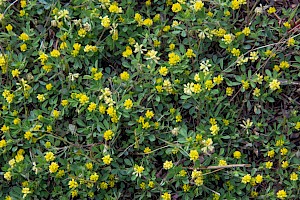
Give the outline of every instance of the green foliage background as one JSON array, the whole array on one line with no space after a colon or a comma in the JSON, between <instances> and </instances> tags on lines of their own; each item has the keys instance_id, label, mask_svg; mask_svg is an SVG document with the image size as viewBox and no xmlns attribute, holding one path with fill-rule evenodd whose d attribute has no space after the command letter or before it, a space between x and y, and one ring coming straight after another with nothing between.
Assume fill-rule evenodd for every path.
<instances>
[{"instance_id":1,"label":"green foliage background","mask_svg":"<svg viewBox=\"0 0 300 200\"><path fill-rule=\"evenodd\" d=\"M268 4L258 1L235 0L191 1L140 1L126 0L114 2L103 0L46 1L42 0L24 1L10 1L0 0L0 51L1 80L0 95L0 199L162 199L166 200L173 199L297 199L300 195L298 175L300 168L299 134L300 126L299 108L300 102L299 9L296 5L285 3Z\"/></svg>"}]
</instances>

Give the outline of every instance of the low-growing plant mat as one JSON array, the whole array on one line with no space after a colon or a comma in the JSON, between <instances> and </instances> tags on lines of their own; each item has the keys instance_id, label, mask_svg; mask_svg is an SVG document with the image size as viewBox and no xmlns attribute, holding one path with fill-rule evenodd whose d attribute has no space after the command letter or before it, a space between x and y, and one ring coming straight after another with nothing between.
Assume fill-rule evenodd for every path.
<instances>
[{"instance_id":1,"label":"low-growing plant mat","mask_svg":"<svg viewBox=\"0 0 300 200\"><path fill-rule=\"evenodd\" d=\"M160 199L164 200L217 199L300 199L300 136L300 62L299 47L300 21L299 1L195 0L140 1L128 0L117 1L103 0L31 0L0 0L0 75L0 199L10 200L29 199L58 199L62 200L73 199Z\"/></svg>"}]
</instances>

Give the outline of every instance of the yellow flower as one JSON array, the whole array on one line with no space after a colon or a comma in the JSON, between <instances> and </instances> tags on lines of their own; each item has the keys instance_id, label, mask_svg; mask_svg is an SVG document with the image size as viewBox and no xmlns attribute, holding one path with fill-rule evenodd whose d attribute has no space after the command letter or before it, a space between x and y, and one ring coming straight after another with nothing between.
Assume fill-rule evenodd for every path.
<instances>
[{"instance_id":1,"label":"yellow flower","mask_svg":"<svg viewBox=\"0 0 300 200\"><path fill-rule=\"evenodd\" d=\"M161 18L160 14L156 14L153 18L153 21L156 22L160 21L160 16ZM151 0L149 0L149 1L150 1Z\"/></svg>"},{"instance_id":2,"label":"yellow flower","mask_svg":"<svg viewBox=\"0 0 300 200\"><path fill-rule=\"evenodd\" d=\"M178 3L176 3L172 5L172 11L176 13L182 10L182 8L180 4Z\"/></svg>"},{"instance_id":3,"label":"yellow flower","mask_svg":"<svg viewBox=\"0 0 300 200\"><path fill-rule=\"evenodd\" d=\"M51 56L56 58L60 56L60 52L57 50L55 49L51 51L50 54Z\"/></svg>"},{"instance_id":4,"label":"yellow flower","mask_svg":"<svg viewBox=\"0 0 300 200\"><path fill-rule=\"evenodd\" d=\"M105 140L111 140L113 138L114 134L112 130L108 130L104 132L104 136L103 136Z\"/></svg>"},{"instance_id":5,"label":"yellow flower","mask_svg":"<svg viewBox=\"0 0 300 200\"><path fill-rule=\"evenodd\" d=\"M52 161L56 158L55 157L53 153L51 152L47 152L45 156L43 157L45 158L47 162Z\"/></svg>"},{"instance_id":6,"label":"yellow flower","mask_svg":"<svg viewBox=\"0 0 300 200\"><path fill-rule=\"evenodd\" d=\"M240 56L240 50L235 48L234 47L231 51L231 53L234 54L232 55L237 57Z\"/></svg>"},{"instance_id":7,"label":"yellow flower","mask_svg":"<svg viewBox=\"0 0 300 200\"><path fill-rule=\"evenodd\" d=\"M58 118L60 115L60 111L54 110L53 110L52 114L54 118Z\"/></svg>"},{"instance_id":8,"label":"yellow flower","mask_svg":"<svg viewBox=\"0 0 300 200\"><path fill-rule=\"evenodd\" d=\"M260 89L259 88L255 88L253 92L253 95L257 97L261 96L260 95Z\"/></svg>"},{"instance_id":9,"label":"yellow flower","mask_svg":"<svg viewBox=\"0 0 300 200\"><path fill-rule=\"evenodd\" d=\"M267 153L270 158L273 158L275 154L275 151L273 150L269 150L271 151L267 151L269 152Z\"/></svg>"},{"instance_id":10,"label":"yellow flower","mask_svg":"<svg viewBox=\"0 0 300 200\"><path fill-rule=\"evenodd\" d=\"M143 190L147 189L146 188L146 186L145 182L143 182L140 184L140 188Z\"/></svg>"},{"instance_id":11,"label":"yellow flower","mask_svg":"<svg viewBox=\"0 0 300 200\"><path fill-rule=\"evenodd\" d=\"M276 91L274 90L280 89L280 83L277 79L273 79L269 84L270 89L273 91Z\"/></svg>"},{"instance_id":12,"label":"yellow flower","mask_svg":"<svg viewBox=\"0 0 300 200\"><path fill-rule=\"evenodd\" d=\"M149 110L147 110L145 114L146 118L150 119L154 116L154 112Z\"/></svg>"},{"instance_id":13,"label":"yellow flower","mask_svg":"<svg viewBox=\"0 0 300 200\"><path fill-rule=\"evenodd\" d=\"M287 45L288 47L293 46L294 46L296 41L295 40L294 38L289 38L287 41Z\"/></svg>"},{"instance_id":14,"label":"yellow flower","mask_svg":"<svg viewBox=\"0 0 300 200\"><path fill-rule=\"evenodd\" d=\"M69 100L62 100L61 103L61 105L65 107L66 106L67 106L69 102L67 101Z\"/></svg>"},{"instance_id":15,"label":"yellow flower","mask_svg":"<svg viewBox=\"0 0 300 200\"><path fill-rule=\"evenodd\" d=\"M193 51L192 49L188 49L186 53L186 56L189 58L196 57L196 55Z\"/></svg>"},{"instance_id":16,"label":"yellow flower","mask_svg":"<svg viewBox=\"0 0 300 200\"><path fill-rule=\"evenodd\" d=\"M45 99L46 99L44 94L38 94L37 97L37 99L41 102L45 101Z\"/></svg>"},{"instance_id":17,"label":"yellow flower","mask_svg":"<svg viewBox=\"0 0 300 200\"><path fill-rule=\"evenodd\" d=\"M88 102L89 101L89 97L87 95L83 94L82 93L79 97L79 102L82 104L84 104Z\"/></svg>"},{"instance_id":18,"label":"yellow flower","mask_svg":"<svg viewBox=\"0 0 300 200\"><path fill-rule=\"evenodd\" d=\"M218 85L222 83L223 79L224 78L220 75L218 75L218 76L213 78L213 82Z\"/></svg>"},{"instance_id":19,"label":"yellow flower","mask_svg":"<svg viewBox=\"0 0 300 200\"><path fill-rule=\"evenodd\" d=\"M20 75L20 71L18 69L14 69L13 71L12 69L12 76L14 77L18 77Z\"/></svg>"},{"instance_id":20,"label":"yellow flower","mask_svg":"<svg viewBox=\"0 0 300 200\"><path fill-rule=\"evenodd\" d=\"M24 198L28 195L26 194L30 194L31 193L30 188L24 187L26 188L22 188L22 193L24 194L23 197Z\"/></svg>"},{"instance_id":21,"label":"yellow flower","mask_svg":"<svg viewBox=\"0 0 300 200\"><path fill-rule=\"evenodd\" d=\"M113 160L114 159L109 156L111 155L107 155L103 157L102 156L102 161L107 165L109 165Z\"/></svg>"},{"instance_id":22,"label":"yellow flower","mask_svg":"<svg viewBox=\"0 0 300 200\"><path fill-rule=\"evenodd\" d=\"M126 81L130 78L130 76L128 72L125 71L121 73L120 76L121 80Z\"/></svg>"},{"instance_id":23,"label":"yellow flower","mask_svg":"<svg viewBox=\"0 0 300 200\"><path fill-rule=\"evenodd\" d=\"M171 169L173 166L173 165L172 161L165 161L163 165L163 168L167 170Z\"/></svg>"},{"instance_id":24,"label":"yellow flower","mask_svg":"<svg viewBox=\"0 0 300 200\"><path fill-rule=\"evenodd\" d=\"M250 85L248 81L246 80L247 81L243 80L241 81L243 89L246 90L248 89Z\"/></svg>"},{"instance_id":25,"label":"yellow flower","mask_svg":"<svg viewBox=\"0 0 300 200\"><path fill-rule=\"evenodd\" d=\"M210 10L207 14L207 16L212 17L213 15L213 14Z\"/></svg>"},{"instance_id":26,"label":"yellow flower","mask_svg":"<svg viewBox=\"0 0 300 200\"><path fill-rule=\"evenodd\" d=\"M97 104L93 102L91 102L88 107L88 111L91 112L95 110L97 106Z\"/></svg>"},{"instance_id":27,"label":"yellow flower","mask_svg":"<svg viewBox=\"0 0 300 200\"><path fill-rule=\"evenodd\" d=\"M176 115L175 120L176 118L176 122L181 122L182 121L182 117L179 113L179 115Z\"/></svg>"},{"instance_id":28,"label":"yellow flower","mask_svg":"<svg viewBox=\"0 0 300 200\"><path fill-rule=\"evenodd\" d=\"M51 83L50 83L46 85L46 89L49 90L51 90L53 86Z\"/></svg>"},{"instance_id":29,"label":"yellow flower","mask_svg":"<svg viewBox=\"0 0 300 200\"><path fill-rule=\"evenodd\" d=\"M148 185L150 188L154 188L155 183L153 181L149 181Z\"/></svg>"},{"instance_id":30,"label":"yellow flower","mask_svg":"<svg viewBox=\"0 0 300 200\"><path fill-rule=\"evenodd\" d=\"M284 191L286 190L280 190L276 193L277 197L277 198L281 199L285 199L287 196L286 192Z\"/></svg>"},{"instance_id":31,"label":"yellow flower","mask_svg":"<svg viewBox=\"0 0 300 200\"><path fill-rule=\"evenodd\" d=\"M30 140L33 136L33 135L30 131L26 131L28 132L25 132L24 137L25 139Z\"/></svg>"},{"instance_id":32,"label":"yellow flower","mask_svg":"<svg viewBox=\"0 0 300 200\"><path fill-rule=\"evenodd\" d=\"M6 29L8 32L12 31L13 28L11 24L8 24L6 27Z\"/></svg>"},{"instance_id":33,"label":"yellow flower","mask_svg":"<svg viewBox=\"0 0 300 200\"><path fill-rule=\"evenodd\" d=\"M24 160L24 156L20 154L17 154L15 157L16 162L18 163Z\"/></svg>"},{"instance_id":34,"label":"yellow flower","mask_svg":"<svg viewBox=\"0 0 300 200\"><path fill-rule=\"evenodd\" d=\"M172 52L175 48L175 44L171 43L169 46L169 47Z\"/></svg>"},{"instance_id":35,"label":"yellow flower","mask_svg":"<svg viewBox=\"0 0 300 200\"><path fill-rule=\"evenodd\" d=\"M78 195L78 191L76 190L72 190L71 193L72 198L76 197Z\"/></svg>"},{"instance_id":36,"label":"yellow flower","mask_svg":"<svg viewBox=\"0 0 300 200\"><path fill-rule=\"evenodd\" d=\"M54 173L58 170L59 166L56 162L51 162L50 166L49 167L49 171L50 173Z\"/></svg>"},{"instance_id":37,"label":"yellow flower","mask_svg":"<svg viewBox=\"0 0 300 200\"><path fill-rule=\"evenodd\" d=\"M89 163L85 163L87 164L85 165L88 170L92 170L93 169L93 165L90 161Z\"/></svg>"},{"instance_id":38,"label":"yellow flower","mask_svg":"<svg viewBox=\"0 0 300 200\"><path fill-rule=\"evenodd\" d=\"M20 14L19 14L21 17L25 15L26 13L26 11L24 10L20 10Z\"/></svg>"},{"instance_id":39,"label":"yellow flower","mask_svg":"<svg viewBox=\"0 0 300 200\"><path fill-rule=\"evenodd\" d=\"M233 40L233 36L230 34L225 34L223 37L223 42L224 40L225 44L230 44Z\"/></svg>"},{"instance_id":40,"label":"yellow flower","mask_svg":"<svg viewBox=\"0 0 300 200\"><path fill-rule=\"evenodd\" d=\"M162 196L161 194L161 198L164 200L171 200L171 194L170 194L167 192L165 192Z\"/></svg>"},{"instance_id":41,"label":"yellow flower","mask_svg":"<svg viewBox=\"0 0 300 200\"><path fill-rule=\"evenodd\" d=\"M235 151L233 154L234 158L239 159L241 158L241 152L239 151Z\"/></svg>"},{"instance_id":42,"label":"yellow flower","mask_svg":"<svg viewBox=\"0 0 300 200\"><path fill-rule=\"evenodd\" d=\"M74 188L78 187L78 183L73 179L69 181L68 184L70 189L76 189Z\"/></svg>"},{"instance_id":43,"label":"yellow flower","mask_svg":"<svg viewBox=\"0 0 300 200\"><path fill-rule=\"evenodd\" d=\"M127 109L131 109L133 105L133 103L131 99L126 99L128 100L125 100L124 104L123 104L126 110Z\"/></svg>"},{"instance_id":44,"label":"yellow flower","mask_svg":"<svg viewBox=\"0 0 300 200\"><path fill-rule=\"evenodd\" d=\"M78 35L81 37L85 37L85 36L87 33L85 29L82 28L78 30Z\"/></svg>"},{"instance_id":45,"label":"yellow flower","mask_svg":"<svg viewBox=\"0 0 300 200\"><path fill-rule=\"evenodd\" d=\"M73 44L73 48L75 51L79 51L81 47L81 44L77 43L75 43Z\"/></svg>"},{"instance_id":46,"label":"yellow flower","mask_svg":"<svg viewBox=\"0 0 300 200\"><path fill-rule=\"evenodd\" d=\"M168 70L167 67L161 67L159 70L160 75L165 76L168 74Z\"/></svg>"},{"instance_id":47,"label":"yellow flower","mask_svg":"<svg viewBox=\"0 0 300 200\"><path fill-rule=\"evenodd\" d=\"M251 32L250 28L249 27L245 27L242 32L245 36L249 36Z\"/></svg>"},{"instance_id":48,"label":"yellow flower","mask_svg":"<svg viewBox=\"0 0 300 200\"><path fill-rule=\"evenodd\" d=\"M283 69L288 69L290 66L288 62L287 61L284 61L280 62L280 63L279 67Z\"/></svg>"},{"instance_id":49,"label":"yellow flower","mask_svg":"<svg viewBox=\"0 0 300 200\"><path fill-rule=\"evenodd\" d=\"M231 8L234 10L236 10L240 8L240 4L239 0L232 0L231 4Z\"/></svg>"},{"instance_id":50,"label":"yellow flower","mask_svg":"<svg viewBox=\"0 0 300 200\"><path fill-rule=\"evenodd\" d=\"M100 184L100 188L104 190L108 188L108 184L105 182L101 182Z\"/></svg>"},{"instance_id":51,"label":"yellow flower","mask_svg":"<svg viewBox=\"0 0 300 200\"><path fill-rule=\"evenodd\" d=\"M7 172L5 173L4 174L4 179L7 179L5 180L10 181L12 176L11 173L12 172Z\"/></svg>"},{"instance_id":52,"label":"yellow flower","mask_svg":"<svg viewBox=\"0 0 300 200\"><path fill-rule=\"evenodd\" d=\"M226 95L228 96L232 96L233 94L234 89L231 87L227 87L226 90Z\"/></svg>"},{"instance_id":53,"label":"yellow flower","mask_svg":"<svg viewBox=\"0 0 300 200\"><path fill-rule=\"evenodd\" d=\"M140 26L143 21L142 16L138 13L136 13L134 17L135 21L137 21L139 24Z\"/></svg>"},{"instance_id":54,"label":"yellow flower","mask_svg":"<svg viewBox=\"0 0 300 200\"><path fill-rule=\"evenodd\" d=\"M270 14L275 13L276 12L276 8L274 7L270 7L267 12Z\"/></svg>"},{"instance_id":55,"label":"yellow flower","mask_svg":"<svg viewBox=\"0 0 300 200\"><path fill-rule=\"evenodd\" d=\"M273 162L269 161L265 163L267 169L271 169L273 165Z\"/></svg>"},{"instance_id":56,"label":"yellow flower","mask_svg":"<svg viewBox=\"0 0 300 200\"><path fill-rule=\"evenodd\" d=\"M212 135L214 135L218 134L219 128L217 124L213 125L212 125L210 129Z\"/></svg>"},{"instance_id":57,"label":"yellow flower","mask_svg":"<svg viewBox=\"0 0 300 200\"><path fill-rule=\"evenodd\" d=\"M200 0L198 0L194 3L193 7L196 12L200 10L204 7L204 3Z\"/></svg>"},{"instance_id":58,"label":"yellow flower","mask_svg":"<svg viewBox=\"0 0 300 200\"><path fill-rule=\"evenodd\" d=\"M208 91L210 91L214 86L213 81L212 80L208 80L205 82L205 86Z\"/></svg>"},{"instance_id":59,"label":"yellow flower","mask_svg":"<svg viewBox=\"0 0 300 200\"><path fill-rule=\"evenodd\" d=\"M149 154L151 151L152 150L148 147L147 146L144 150L145 155L146 154Z\"/></svg>"},{"instance_id":60,"label":"yellow flower","mask_svg":"<svg viewBox=\"0 0 300 200\"><path fill-rule=\"evenodd\" d=\"M199 155L199 154L197 150L191 150L189 155L190 159L191 160L195 162L197 159L198 161Z\"/></svg>"},{"instance_id":61,"label":"yellow flower","mask_svg":"<svg viewBox=\"0 0 300 200\"><path fill-rule=\"evenodd\" d=\"M284 22L283 24L286 28L290 29L288 28L291 28L291 24L288 22Z\"/></svg>"},{"instance_id":62,"label":"yellow flower","mask_svg":"<svg viewBox=\"0 0 300 200\"><path fill-rule=\"evenodd\" d=\"M105 17L101 18L101 25L106 28L108 28L110 25L110 20L108 16L106 15Z\"/></svg>"},{"instance_id":63,"label":"yellow flower","mask_svg":"<svg viewBox=\"0 0 300 200\"><path fill-rule=\"evenodd\" d=\"M169 31L171 27L168 25L166 26L164 26L163 31L165 32L169 32Z\"/></svg>"},{"instance_id":64,"label":"yellow flower","mask_svg":"<svg viewBox=\"0 0 300 200\"><path fill-rule=\"evenodd\" d=\"M251 176L252 175L249 174L245 175L242 179L242 183L247 184L245 183L250 183L251 179Z\"/></svg>"},{"instance_id":65,"label":"yellow flower","mask_svg":"<svg viewBox=\"0 0 300 200\"><path fill-rule=\"evenodd\" d=\"M111 4L109 8L109 12L114 13L122 13L122 8L118 7L119 6L115 4Z\"/></svg>"},{"instance_id":66,"label":"yellow flower","mask_svg":"<svg viewBox=\"0 0 300 200\"><path fill-rule=\"evenodd\" d=\"M252 51L254 52L250 52L250 59L253 63L255 61L259 58L258 53L257 51Z\"/></svg>"},{"instance_id":67,"label":"yellow flower","mask_svg":"<svg viewBox=\"0 0 300 200\"><path fill-rule=\"evenodd\" d=\"M130 46L126 46L126 50L124 52L123 50L122 56L126 58L130 56L131 54L132 56L132 50Z\"/></svg>"},{"instance_id":68,"label":"yellow flower","mask_svg":"<svg viewBox=\"0 0 300 200\"><path fill-rule=\"evenodd\" d=\"M134 170L133 174L135 174L140 177L144 170L144 168L145 167L136 165L134 166Z\"/></svg>"},{"instance_id":69,"label":"yellow flower","mask_svg":"<svg viewBox=\"0 0 300 200\"><path fill-rule=\"evenodd\" d=\"M255 178L255 182L257 183L261 183L263 180L263 176L259 174L259 176L258 174Z\"/></svg>"},{"instance_id":70,"label":"yellow flower","mask_svg":"<svg viewBox=\"0 0 300 200\"><path fill-rule=\"evenodd\" d=\"M62 42L60 45L59 49L63 49L62 50L66 48L67 48L67 43L66 42Z\"/></svg>"},{"instance_id":71,"label":"yellow flower","mask_svg":"<svg viewBox=\"0 0 300 200\"><path fill-rule=\"evenodd\" d=\"M0 148L2 148L6 146L7 145L6 140L2 139L1 141L0 139Z\"/></svg>"},{"instance_id":72,"label":"yellow flower","mask_svg":"<svg viewBox=\"0 0 300 200\"><path fill-rule=\"evenodd\" d=\"M296 123L295 128L296 130L300 130L300 121Z\"/></svg>"},{"instance_id":73,"label":"yellow flower","mask_svg":"<svg viewBox=\"0 0 300 200\"><path fill-rule=\"evenodd\" d=\"M283 141L285 140L277 140L275 146L283 146L285 142Z\"/></svg>"},{"instance_id":74,"label":"yellow flower","mask_svg":"<svg viewBox=\"0 0 300 200\"><path fill-rule=\"evenodd\" d=\"M282 156L283 156L287 154L288 153L288 149L284 148L280 149L280 151Z\"/></svg>"},{"instance_id":75,"label":"yellow flower","mask_svg":"<svg viewBox=\"0 0 300 200\"><path fill-rule=\"evenodd\" d=\"M287 161L282 161L282 166L281 164L282 168L286 169L284 168L287 168L289 166L289 162Z\"/></svg>"},{"instance_id":76,"label":"yellow flower","mask_svg":"<svg viewBox=\"0 0 300 200\"><path fill-rule=\"evenodd\" d=\"M169 60L170 61L168 61L170 65L174 65L178 63L179 61L180 63L181 58L180 60L180 56L173 52L168 54Z\"/></svg>"},{"instance_id":77,"label":"yellow flower","mask_svg":"<svg viewBox=\"0 0 300 200\"><path fill-rule=\"evenodd\" d=\"M218 166L226 166L227 164L226 160L219 160Z\"/></svg>"},{"instance_id":78,"label":"yellow flower","mask_svg":"<svg viewBox=\"0 0 300 200\"><path fill-rule=\"evenodd\" d=\"M148 26L149 27L153 25L153 23L152 19L148 18L143 21L143 25Z\"/></svg>"},{"instance_id":79,"label":"yellow flower","mask_svg":"<svg viewBox=\"0 0 300 200\"><path fill-rule=\"evenodd\" d=\"M277 55L271 50L269 49L265 51L264 54L269 57L274 57Z\"/></svg>"},{"instance_id":80,"label":"yellow flower","mask_svg":"<svg viewBox=\"0 0 300 200\"><path fill-rule=\"evenodd\" d=\"M98 180L99 176L96 172L94 174L90 175L90 180L94 182L96 182Z\"/></svg>"},{"instance_id":81,"label":"yellow flower","mask_svg":"<svg viewBox=\"0 0 300 200\"><path fill-rule=\"evenodd\" d=\"M6 196L4 200L11 200L13 199L9 196Z\"/></svg>"},{"instance_id":82,"label":"yellow flower","mask_svg":"<svg viewBox=\"0 0 300 200\"><path fill-rule=\"evenodd\" d=\"M45 146L46 148L50 148L51 146L51 142L47 141L45 144Z\"/></svg>"},{"instance_id":83,"label":"yellow flower","mask_svg":"<svg viewBox=\"0 0 300 200\"><path fill-rule=\"evenodd\" d=\"M20 40L25 41L29 40L30 39L28 35L27 34L23 32L19 37Z\"/></svg>"},{"instance_id":84,"label":"yellow flower","mask_svg":"<svg viewBox=\"0 0 300 200\"><path fill-rule=\"evenodd\" d=\"M298 174L297 174L294 172L290 174L290 180L293 181L297 181L298 179Z\"/></svg>"},{"instance_id":85,"label":"yellow flower","mask_svg":"<svg viewBox=\"0 0 300 200\"><path fill-rule=\"evenodd\" d=\"M22 44L20 47L20 50L23 52L27 50L27 45L26 44Z\"/></svg>"}]
</instances>

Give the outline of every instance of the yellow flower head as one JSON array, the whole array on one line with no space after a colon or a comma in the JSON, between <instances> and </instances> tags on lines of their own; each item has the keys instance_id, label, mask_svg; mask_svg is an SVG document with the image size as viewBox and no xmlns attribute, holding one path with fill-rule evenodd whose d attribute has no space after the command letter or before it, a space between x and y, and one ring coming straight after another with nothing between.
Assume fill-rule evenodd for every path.
<instances>
[{"instance_id":1,"label":"yellow flower head","mask_svg":"<svg viewBox=\"0 0 300 200\"><path fill-rule=\"evenodd\" d=\"M58 170L59 166L56 162L52 162L49 167L49 171L50 173L54 173Z\"/></svg>"},{"instance_id":2,"label":"yellow flower head","mask_svg":"<svg viewBox=\"0 0 300 200\"><path fill-rule=\"evenodd\" d=\"M52 161L56 158L55 157L53 153L51 152L47 152L44 157L45 158L47 162Z\"/></svg>"},{"instance_id":3,"label":"yellow flower head","mask_svg":"<svg viewBox=\"0 0 300 200\"><path fill-rule=\"evenodd\" d=\"M281 199L285 199L287 196L286 192L284 191L286 190L280 190L276 193L277 197L277 198Z\"/></svg>"},{"instance_id":4,"label":"yellow flower head","mask_svg":"<svg viewBox=\"0 0 300 200\"><path fill-rule=\"evenodd\" d=\"M25 41L29 40L30 39L28 35L27 34L23 32L19 37L20 40Z\"/></svg>"},{"instance_id":5,"label":"yellow flower head","mask_svg":"<svg viewBox=\"0 0 300 200\"><path fill-rule=\"evenodd\" d=\"M198 161L199 155L199 154L197 150L191 150L189 155L190 159L191 160L195 162L197 159Z\"/></svg>"},{"instance_id":6,"label":"yellow flower head","mask_svg":"<svg viewBox=\"0 0 300 200\"><path fill-rule=\"evenodd\" d=\"M181 5L178 3L176 3L172 5L172 11L176 13L181 11L182 9Z\"/></svg>"},{"instance_id":7,"label":"yellow flower head","mask_svg":"<svg viewBox=\"0 0 300 200\"><path fill-rule=\"evenodd\" d=\"M71 180L70 180L68 184L70 189L76 189L74 188L78 187L78 183L73 179Z\"/></svg>"},{"instance_id":8,"label":"yellow flower head","mask_svg":"<svg viewBox=\"0 0 300 200\"><path fill-rule=\"evenodd\" d=\"M172 161L165 161L163 165L163 168L167 170L171 169L173 166L173 165Z\"/></svg>"},{"instance_id":9,"label":"yellow flower head","mask_svg":"<svg viewBox=\"0 0 300 200\"><path fill-rule=\"evenodd\" d=\"M114 134L112 130L108 130L104 132L104 136L103 136L106 141L109 140L111 140L113 138Z\"/></svg>"},{"instance_id":10,"label":"yellow flower head","mask_svg":"<svg viewBox=\"0 0 300 200\"><path fill-rule=\"evenodd\" d=\"M107 155L103 157L102 158L102 162L103 160L104 164L109 165L113 160L114 159L109 156L111 155Z\"/></svg>"},{"instance_id":11,"label":"yellow flower head","mask_svg":"<svg viewBox=\"0 0 300 200\"><path fill-rule=\"evenodd\" d=\"M270 89L273 91L276 91L274 90L280 89L280 83L277 79L273 79L269 84Z\"/></svg>"},{"instance_id":12,"label":"yellow flower head","mask_svg":"<svg viewBox=\"0 0 300 200\"><path fill-rule=\"evenodd\" d=\"M249 174L245 175L242 179L242 183L247 184L245 183L250 183L251 179L251 176L252 175Z\"/></svg>"},{"instance_id":13,"label":"yellow flower head","mask_svg":"<svg viewBox=\"0 0 300 200\"><path fill-rule=\"evenodd\" d=\"M236 151L234 153L233 152L234 158L239 159L241 158L241 152L240 151Z\"/></svg>"}]
</instances>

